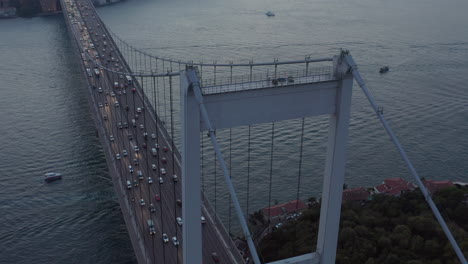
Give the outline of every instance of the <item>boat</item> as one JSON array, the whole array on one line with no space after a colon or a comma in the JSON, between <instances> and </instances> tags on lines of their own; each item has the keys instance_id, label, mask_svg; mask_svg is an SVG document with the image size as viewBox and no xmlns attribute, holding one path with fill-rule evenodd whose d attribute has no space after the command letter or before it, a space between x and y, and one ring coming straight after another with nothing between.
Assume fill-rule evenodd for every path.
<instances>
[{"instance_id":1,"label":"boat","mask_svg":"<svg viewBox=\"0 0 468 264\"><path fill-rule=\"evenodd\" d=\"M268 16L268 17L272 17L276 15L271 11L269 11L264 14Z\"/></svg>"},{"instance_id":2,"label":"boat","mask_svg":"<svg viewBox=\"0 0 468 264\"><path fill-rule=\"evenodd\" d=\"M385 73L389 71L389 67L387 66L383 66L385 67L381 67L379 71L381 73Z\"/></svg>"},{"instance_id":3,"label":"boat","mask_svg":"<svg viewBox=\"0 0 468 264\"><path fill-rule=\"evenodd\" d=\"M60 180L62 178L62 174L53 172L48 172L44 174L45 180L47 182L55 181L56 180Z\"/></svg>"}]
</instances>

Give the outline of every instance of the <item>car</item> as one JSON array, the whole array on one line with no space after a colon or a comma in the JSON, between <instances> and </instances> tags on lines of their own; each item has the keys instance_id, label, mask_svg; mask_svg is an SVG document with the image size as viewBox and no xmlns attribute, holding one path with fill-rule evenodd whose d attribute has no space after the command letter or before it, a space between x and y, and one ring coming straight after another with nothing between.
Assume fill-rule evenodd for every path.
<instances>
[{"instance_id":1,"label":"car","mask_svg":"<svg viewBox=\"0 0 468 264\"><path fill-rule=\"evenodd\" d=\"M175 173L173 176L173 180L174 182L178 182L178 177Z\"/></svg>"},{"instance_id":2,"label":"car","mask_svg":"<svg viewBox=\"0 0 468 264\"><path fill-rule=\"evenodd\" d=\"M155 194L155 196L154 197L156 201L160 201L161 199L159 194Z\"/></svg>"},{"instance_id":3,"label":"car","mask_svg":"<svg viewBox=\"0 0 468 264\"><path fill-rule=\"evenodd\" d=\"M201 216L201 223L204 224L206 223L206 220L204 216Z\"/></svg>"},{"instance_id":4,"label":"car","mask_svg":"<svg viewBox=\"0 0 468 264\"><path fill-rule=\"evenodd\" d=\"M118 160L122 159L121 158L120 154L116 154L116 159Z\"/></svg>"},{"instance_id":5,"label":"car","mask_svg":"<svg viewBox=\"0 0 468 264\"><path fill-rule=\"evenodd\" d=\"M133 181L135 187L138 187L138 181L136 180Z\"/></svg>"},{"instance_id":6,"label":"car","mask_svg":"<svg viewBox=\"0 0 468 264\"><path fill-rule=\"evenodd\" d=\"M102 93L103 91L101 87L99 87L98 90L99 93Z\"/></svg>"},{"instance_id":7,"label":"car","mask_svg":"<svg viewBox=\"0 0 468 264\"><path fill-rule=\"evenodd\" d=\"M156 134L152 133L154 134L151 134L151 138L154 139L156 138Z\"/></svg>"},{"instance_id":8,"label":"car","mask_svg":"<svg viewBox=\"0 0 468 264\"><path fill-rule=\"evenodd\" d=\"M148 219L147 222L149 229L150 234L153 235L155 234L155 227L154 222L150 219Z\"/></svg>"},{"instance_id":9,"label":"car","mask_svg":"<svg viewBox=\"0 0 468 264\"><path fill-rule=\"evenodd\" d=\"M128 180L126 181L127 187L127 189L131 189L132 187L132 185L130 181Z\"/></svg>"},{"instance_id":10,"label":"car","mask_svg":"<svg viewBox=\"0 0 468 264\"><path fill-rule=\"evenodd\" d=\"M131 140L133 139L133 135L132 134L128 134L128 139Z\"/></svg>"},{"instance_id":11,"label":"car","mask_svg":"<svg viewBox=\"0 0 468 264\"><path fill-rule=\"evenodd\" d=\"M114 88L118 88L119 86L118 82L114 82ZM113 58L110 60L114 61L114 58Z\"/></svg>"},{"instance_id":12,"label":"car","mask_svg":"<svg viewBox=\"0 0 468 264\"><path fill-rule=\"evenodd\" d=\"M132 92L135 93L136 92L136 88L132 88Z\"/></svg>"},{"instance_id":13,"label":"car","mask_svg":"<svg viewBox=\"0 0 468 264\"><path fill-rule=\"evenodd\" d=\"M156 142L154 145L157 150L159 150L159 146Z\"/></svg>"},{"instance_id":14,"label":"car","mask_svg":"<svg viewBox=\"0 0 468 264\"><path fill-rule=\"evenodd\" d=\"M157 168L155 164L152 164L152 170L156 170Z\"/></svg>"},{"instance_id":15,"label":"car","mask_svg":"<svg viewBox=\"0 0 468 264\"><path fill-rule=\"evenodd\" d=\"M165 183L164 182L162 177L159 177L159 183L161 184Z\"/></svg>"},{"instance_id":16,"label":"car","mask_svg":"<svg viewBox=\"0 0 468 264\"><path fill-rule=\"evenodd\" d=\"M123 150L123 156L127 156L128 154L127 150Z\"/></svg>"},{"instance_id":17,"label":"car","mask_svg":"<svg viewBox=\"0 0 468 264\"><path fill-rule=\"evenodd\" d=\"M123 128L123 126L121 122L118 123L118 128L121 129Z\"/></svg>"},{"instance_id":18,"label":"car","mask_svg":"<svg viewBox=\"0 0 468 264\"><path fill-rule=\"evenodd\" d=\"M143 175L141 170L138 170L137 172L138 178L139 180L143 180Z\"/></svg>"},{"instance_id":19,"label":"car","mask_svg":"<svg viewBox=\"0 0 468 264\"><path fill-rule=\"evenodd\" d=\"M100 103L98 104L99 108L102 108L104 106L102 105L104 104Z\"/></svg>"},{"instance_id":20,"label":"car","mask_svg":"<svg viewBox=\"0 0 468 264\"><path fill-rule=\"evenodd\" d=\"M140 165L139 164L139 160L136 158L133 159L133 164L136 166Z\"/></svg>"},{"instance_id":21,"label":"car","mask_svg":"<svg viewBox=\"0 0 468 264\"><path fill-rule=\"evenodd\" d=\"M119 102L117 101L114 103L115 107L119 107Z\"/></svg>"},{"instance_id":22,"label":"car","mask_svg":"<svg viewBox=\"0 0 468 264\"><path fill-rule=\"evenodd\" d=\"M166 145L164 148L163 146L163 151L166 152L168 152L169 149Z\"/></svg>"},{"instance_id":23,"label":"car","mask_svg":"<svg viewBox=\"0 0 468 264\"><path fill-rule=\"evenodd\" d=\"M161 160L162 163L165 164L167 163L167 159L164 157L162 157Z\"/></svg>"},{"instance_id":24,"label":"car","mask_svg":"<svg viewBox=\"0 0 468 264\"><path fill-rule=\"evenodd\" d=\"M142 124L140 124L140 129L144 129L144 125Z\"/></svg>"},{"instance_id":25,"label":"car","mask_svg":"<svg viewBox=\"0 0 468 264\"><path fill-rule=\"evenodd\" d=\"M148 134L147 132L144 132L143 135L145 138L149 135Z\"/></svg>"},{"instance_id":26,"label":"car","mask_svg":"<svg viewBox=\"0 0 468 264\"><path fill-rule=\"evenodd\" d=\"M134 149L134 151L137 152L139 151L138 145L137 147L135 144Z\"/></svg>"},{"instance_id":27,"label":"car","mask_svg":"<svg viewBox=\"0 0 468 264\"><path fill-rule=\"evenodd\" d=\"M153 183L153 179L150 177L148 177L148 184L152 184Z\"/></svg>"},{"instance_id":28,"label":"car","mask_svg":"<svg viewBox=\"0 0 468 264\"><path fill-rule=\"evenodd\" d=\"M152 151L152 155L155 156L157 155L157 149L156 148L152 148L151 151Z\"/></svg>"},{"instance_id":29,"label":"car","mask_svg":"<svg viewBox=\"0 0 468 264\"><path fill-rule=\"evenodd\" d=\"M142 146L145 150L147 148L147 144L145 143L144 142Z\"/></svg>"},{"instance_id":30,"label":"car","mask_svg":"<svg viewBox=\"0 0 468 264\"><path fill-rule=\"evenodd\" d=\"M176 202L177 206L181 207L182 205L182 201L179 199L177 199Z\"/></svg>"},{"instance_id":31,"label":"car","mask_svg":"<svg viewBox=\"0 0 468 264\"><path fill-rule=\"evenodd\" d=\"M145 205L145 203L144 199L140 199L140 205L143 206Z\"/></svg>"},{"instance_id":32,"label":"car","mask_svg":"<svg viewBox=\"0 0 468 264\"><path fill-rule=\"evenodd\" d=\"M124 121L123 126L124 128L128 128L128 124L125 122Z\"/></svg>"},{"instance_id":33,"label":"car","mask_svg":"<svg viewBox=\"0 0 468 264\"><path fill-rule=\"evenodd\" d=\"M156 210L153 204L151 203L149 207L150 207L150 212L152 213L156 212Z\"/></svg>"},{"instance_id":34,"label":"car","mask_svg":"<svg viewBox=\"0 0 468 264\"><path fill-rule=\"evenodd\" d=\"M134 171L133 167L130 165L128 166L130 173L133 173Z\"/></svg>"},{"instance_id":35,"label":"car","mask_svg":"<svg viewBox=\"0 0 468 264\"><path fill-rule=\"evenodd\" d=\"M220 260L216 252L213 252L211 255L213 260L215 263L219 263L220 261Z\"/></svg>"},{"instance_id":36,"label":"car","mask_svg":"<svg viewBox=\"0 0 468 264\"><path fill-rule=\"evenodd\" d=\"M116 93L120 96L123 94L121 93L123 92L119 91Z\"/></svg>"},{"instance_id":37,"label":"car","mask_svg":"<svg viewBox=\"0 0 468 264\"><path fill-rule=\"evenodd\" d=\"M178 225L181 226L182 226L183 222L182 223L182 218L181 217L177 217L176 220Z\"/></svg>"},{"instance_id":38,"label":"car","mask_svg":"<svg viewBox=\"0 0 468 264\"><path fill-rule=\"evenodd\" d=\"M165 232L162 236L163 241L164 243L168 243L169 241L169 239L166 233Z\"/></svg>"},{"instance_id":39,"label":"car","mask_svg":"<svg viewBox=\"0 0 468 264\"><path fill-rule=\"evenodd\" d=\"M172 237L172 239L174 246L178 246L179 244L178 239L177 241L177 237L173 236L175 237Z\"/></svg>"},{"instance_id":40,"label":"car","mask_svg":"<svg viewBox=\"0 0 468 264\"><path fill-rule=\"evenodd\" d=\"M113 135L110 135L110 141L112 141L113 143L114 139Z\"/></svg>"},{"instance_id":41,"label":"car","mask_svg":"<svg viewBox=\"0 0 468 264\"><path fill-rule=\"evenodd\" d=\"M132 119L132 126L135 127L136 127L136 123L135 119Z\"/></svg>"},{"instance_id":42,"label":"car","mask_svg":"<svg viewBox=\"0 0 468 264\"><path fill-rule=\"evenodd\" d=\"M160 171L163 176L164 174L165 176L166 172L165 168L161 168Z\"/></svg>"},{"instance_id":43,"label":"car","mask_svg":"<svg viewBox=\"0 0 468 264\"><path fill-rule=\"evenodd\" d=\"M137 114L135 114L135 119L137 119L138 121L139 115Z\"/></svg>"},{"instance_id":44,"label":"car","mask_svg":"<svg viewBox=\"0 0 468 264\"><path fill-rule=\"evenodd\" d=\"M142 112L141 108L138 107L137 109L137 113L141 113Z\"/></svg>"},{"instance_id":45,"label":"car","mask_svg":"<svg viewBox=\"0 0 468 264\"><path fill-rule=\"evenodd\" d=\"M115 93L113 92L111 92L111 97L115 97Z\"/></svg>"},{"instance_id":46,"label":"car","mask_svg":"<svg viewBox=\"0 0 468 264\"><path fill-rule=\"evenodd\" d=\"M282 223L277 223L275 226L277 229L281 227L282 225Z\"/></svg>"}]
</instances>

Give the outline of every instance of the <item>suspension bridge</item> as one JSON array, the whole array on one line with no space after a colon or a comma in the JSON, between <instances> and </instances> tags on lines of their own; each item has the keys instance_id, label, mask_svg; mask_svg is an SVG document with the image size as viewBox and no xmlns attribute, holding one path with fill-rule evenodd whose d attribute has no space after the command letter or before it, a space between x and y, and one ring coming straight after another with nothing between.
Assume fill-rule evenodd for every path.
<instances>
[{"instance_id":1,"label":"suspension bridge","mask_svg":"<svg viewBox=\"0 0 468 264\"><path fill-rule=\"evenodd\" d=\"M276 60L265 63L198 63L162 58L144 52L128 44L107 28L89 0L61 0L63 12L71 39L79 55L83 72L87 81L90 105L135 254L139 263L256 263L262 263L261 257L257 254L255 237L251 234L246 220L249 214L249 195L251 159L251 127L256 124L271 124L270 168L265 171L269 183L268 206L272 205L272 182L274 151L275 123L293 119L301 120L297 200L300 200L301 172L303 160L304 125L307 116L329 115L328 142L324 178L320 224L316 252L278 262L283 263L334 263L339 223L353 80L357 82L368 98L375 113L392 139L409 168L461 262L466 263L464 256L400 144L385 120L383 113L374 100L371 93L363 81L351 56L343 51L338 56L314 59L306 56L303 60L285 61ZM248 126L247 181L246 210L240 206L238 194L232 181L232 127ZM229 222L226 226L218 215L216 174L220 171L227 185L222 191L228 194ZM248 250L240 251L232 239L231 213L237 215L239 226L248 245ZM214 173L214 200L205 196L205 177ZM216 131L229 130L229 148L220 146ZM207 157L212 157L213 169L207 170ZM272 219L268 210L268 223Z\"/></svg>"}]
</instances>

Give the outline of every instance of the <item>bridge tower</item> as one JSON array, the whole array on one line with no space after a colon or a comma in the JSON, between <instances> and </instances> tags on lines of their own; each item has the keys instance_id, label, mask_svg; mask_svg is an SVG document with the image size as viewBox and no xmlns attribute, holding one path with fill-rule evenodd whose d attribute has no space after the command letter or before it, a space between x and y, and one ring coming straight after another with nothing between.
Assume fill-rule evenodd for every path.
<instances>
[{"instance_id":1,"label":"bridge tower","mask_svg":"<svg viewBox=\"0 0 468 264\"><path fill-rule=\"evenodd\" d=\"M201 213L200 164L200 132L208 134L215 150L230 192L233 203L237 213L255 263L260 263L243 215L219 148L217 144L215 130L239 126L273 122L319 115L329 115L328 143L324 177L320 222L316 252L299 257L288 259L288 263L334 263L335 261L346 159L346 150L351 103L353 79L348 66L344 61L344 54L333 57L333 69L328 79L317 80L309 76L297 78L292 82L279 85L273 81L268 81L270 87L255 88L256 86L243 85L241 89L233 85L205 88L200 86L196 68L190 67L181 72L180 78L182 135L182 161L183 219L184 263L202 264L201 250L202 244L200 217Z\"/></svg>"}]
</instances>

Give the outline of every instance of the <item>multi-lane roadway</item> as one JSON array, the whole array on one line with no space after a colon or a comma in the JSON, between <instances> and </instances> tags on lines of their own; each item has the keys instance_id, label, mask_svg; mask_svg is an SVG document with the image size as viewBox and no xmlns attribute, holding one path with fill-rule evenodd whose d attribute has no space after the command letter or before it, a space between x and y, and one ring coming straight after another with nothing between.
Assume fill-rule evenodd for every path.
<instances>
[{"instance_id":1,"label":"multi-lane roadway","mask_svg":"<svg viewBox=\"0 0 468 264\"><path fill-rule=\"evenodd\" d=\"M174 154L174 147L164 128L158 125L152 106L147 105L148 100L144 100L144 96L135 79L124 74L117 74L105 69L123 72L130 72L126 64L91 3L87 0L64 0L66 5L64 9L66 19L69 19L71 34L79 43L82 62L86 70L86 75L92 86L91 95L98 106L99 115L103 122L113 157L111 161L117 165L120 182L127 190L128 197L132 212L129 212L135 219L151 263L182 263L182 223L177 218L181 217L181 174L180 161ZM202 221L203 251L203 263L238 263L232 256L238 253L229 252L230 243L221 238L222 228L213 223L213 218L203 209L202 214L206 220ZM154 229L150 227L153 222Z\"/></svg>"}]
</instances>

